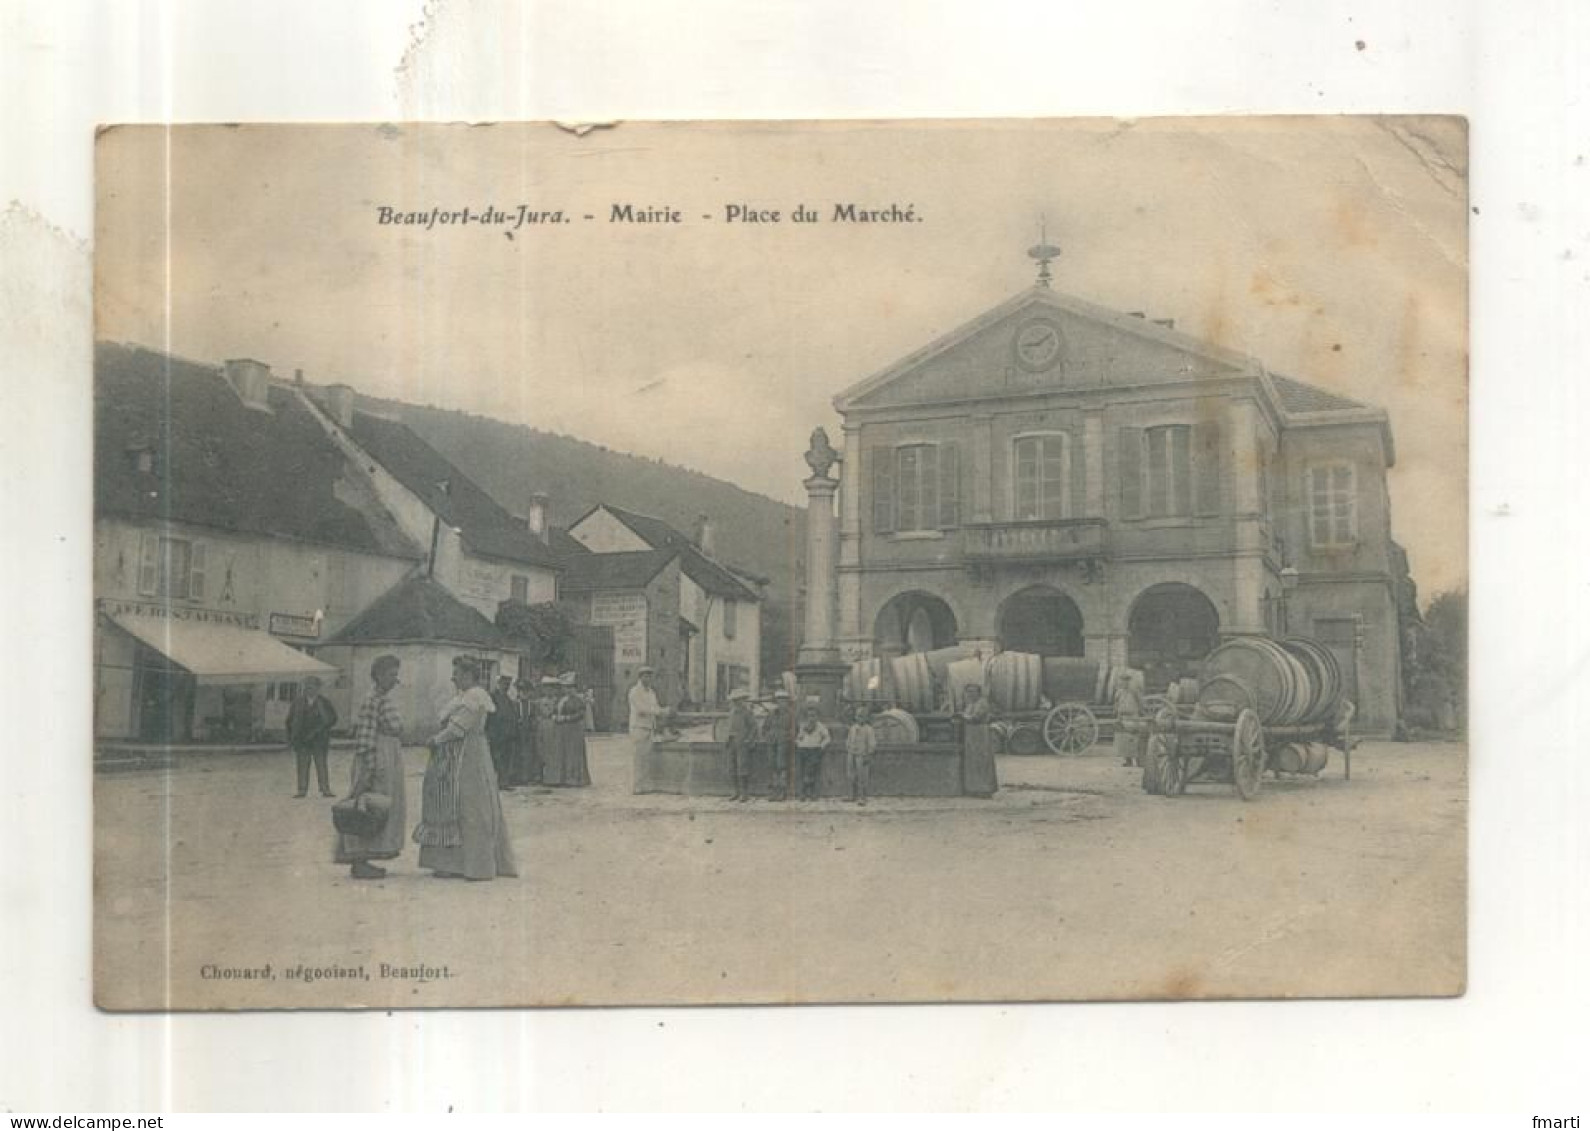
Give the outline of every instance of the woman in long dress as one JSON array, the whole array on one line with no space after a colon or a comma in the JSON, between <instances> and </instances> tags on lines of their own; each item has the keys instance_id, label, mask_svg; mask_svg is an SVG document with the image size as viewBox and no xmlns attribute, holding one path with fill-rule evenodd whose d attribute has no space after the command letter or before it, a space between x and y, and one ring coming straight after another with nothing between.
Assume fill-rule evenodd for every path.
<instances>
[{"instance_id":1,"label":"woman in long dress","mask_svg":"<svg viewBox=\"0 0 1590 1131\"><path fill-rule=\"evenodd\" d=\"M541 761L541 772L540 783L545 786L561 784L562 775L562 757L558 742L558 726L555 715L561 691L561 685L555 677L543 677L538 696L534 702L536 718L535 729L537 748Z\"/></svg>"},{"instance_id":2,"label":"woman in long dress","mask_svg":"<svg viewBox=\"0 0 1590 1131\"><path fill-rule=\"evenodd\" d=\"M962 732L963 754L962 766L964 795L991 798L998 789L998 784L988 702L983 698L980 685L969 684L964 688L965 702L959 714Z\"/></svg>"},{"instance_id":3,"label":"woman in long dress","mask_svg":"<svg viewBox=\"0 0 1590 1131\"><path fill-rule=\"evenodd\" d=\"M431 757L424 776L422 817L412 836L420 846L419 864L442 878L464 877L476 881L517 874L484 726L495 706L489 694L479 686L479 669L473 658L459 657L453 661L453 682L457 692L442 711L440 729L430 738Z\"/></svg>"},{"instance_id":4,"label":"woman in long dress","mask_svg":"<svg viewBox=\"0 0 1590 1131\"><path fill-rule=\"evenodd\" d=\"M565 676L562 682L562 694L557 698L553 711L556 756L544 771L543 784L551 786L580 787L589 786L591 782L588 766L585 730L586 700L580 695L573 676Z\"/></svg>"},{"instance_id":5,"label":"woman in long dress","mask_svg":"<svg viewBox=\"0 0 1590 1131\"><path fill-rule=\"evenodd\" d=\"M370 671L373 687L355 715L354 752L348 801L367 794L385 797L388 806L386 823L376 832L366 835L336 834L335 862L350 864L353 878L370 881L386 876L386 872L371 861L396 859L403 849L406 805L401 739L402 720L389 694L398 684L401 661L389 653L374 659Z\"/></svg>"}]
</instances>

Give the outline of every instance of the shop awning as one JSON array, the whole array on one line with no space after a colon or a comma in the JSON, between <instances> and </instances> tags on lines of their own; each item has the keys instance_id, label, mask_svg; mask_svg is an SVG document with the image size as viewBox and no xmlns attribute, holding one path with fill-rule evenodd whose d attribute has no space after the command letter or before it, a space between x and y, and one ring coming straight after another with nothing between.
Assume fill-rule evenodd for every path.
<instances>
[{"instance_id":1,"label":"shop awning","mask_svg":"<svg viewBox=\"0 0 1590 1131\"><path fill-rule=\"evenodd\" d=\"M337 670L284 644L261 630L228 625L125 614L112 614L110 619L133 637L193 674L201 684L248 684L272 681L298 681L312 675L327 678Z\"/></svg>"}]
</instances>

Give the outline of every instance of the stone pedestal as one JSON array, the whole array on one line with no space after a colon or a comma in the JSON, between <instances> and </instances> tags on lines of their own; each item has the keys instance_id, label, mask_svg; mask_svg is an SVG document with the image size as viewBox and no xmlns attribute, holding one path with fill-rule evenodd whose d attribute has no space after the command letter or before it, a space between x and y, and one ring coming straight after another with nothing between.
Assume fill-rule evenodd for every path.
<instances>
[{"instance_id":1,"label":"stone pedestal","mask_svg":"<svg viewBox=\"0 0 1590 1131\"><path fill-rule=\"evenodd\" d=\"M799 693L798 707L804 705L808 698L816 697L820 702L819 714L822 719L830 721L839 720L841 716L841 705L840 698L843 681L850 667L842 662L832 661L817 663L797 663L794 669Z\"/></svg>"}]
</instances>

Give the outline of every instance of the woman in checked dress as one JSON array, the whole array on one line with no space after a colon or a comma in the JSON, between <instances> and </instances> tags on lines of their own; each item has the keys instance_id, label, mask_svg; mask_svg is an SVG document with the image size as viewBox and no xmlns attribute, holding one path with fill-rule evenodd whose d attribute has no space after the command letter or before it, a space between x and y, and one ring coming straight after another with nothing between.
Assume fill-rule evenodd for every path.
<instances>
[{"instance_id":1,"label":"woman in checked dress","mask_svg":"<svg viewBox=\"0 0 1590 1131\"><path fill-rule=\"evenodd\" d=\"M402 721L390 694L399 682L400 660L391 654L379 656L370 666L373 689L361 704L355 718L354 755L348 799L370 794L385 796L389 804L387 820L380 830L369 835L337 834L334 860L351 865L351 875L358 880L377 880L387 873L371 861L395 859L402 852L406 805L401 741Z\"/></svg>"}]
</instances>

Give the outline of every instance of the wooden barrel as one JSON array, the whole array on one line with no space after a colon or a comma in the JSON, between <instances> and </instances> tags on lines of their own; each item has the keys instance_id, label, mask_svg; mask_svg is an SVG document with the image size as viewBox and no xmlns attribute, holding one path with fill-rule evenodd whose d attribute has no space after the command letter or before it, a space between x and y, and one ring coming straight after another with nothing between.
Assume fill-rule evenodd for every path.
<instances>
[{"instance_id":1,"label":"wooden barrel","mask_svg":"<svg viewBox=\"0 0 1590 1131\"><path fill-rule=\"evenodd\" d=\"M1306 756L1301 772L1316 776L1325 769L1329 760L1330 747L1322 743L1307 743L1306 748Z\"/></svg>"},{"instance_id":2,"label":"wooden barrel","mask_svg":"<svg viewBox=\"0 0 1590 1131\"><path fill-rule=\"evenodd\" d=\"M1333 653L1318 642L1303 637L1292 637L1280 642L1282 647L1309 671L1313 692L1301 722L1315 724L1327 721L1335 710L1344 686L1340 667Z\"/></svg>"},{"instance_id":3,"label":"wooden barrel","mask_svg":"<svg viewBox=\"0 0 1590 1131\"><path fill-rule=\"evenodd\" d=\"M985 691L994 708L1007 711L1030 711L1039 709L1043 689L1044 659L1036 654L1008 651L999 653L988 660L985 669Z\"/></svg>"},{"instance_id":4,"label":"wooden barrel","mask_svg":"<svg viewBox=\"0 0 1590 1131\"><path fill-rule=\"evenodd\" d=\"M853 662L844 678L842 685L842 695L845 699L856 701L881 696L883 692L882 681L882 661L876 658Z\"/></svg>"},{"instance_id":5,"label":"wooden barrel","mask_svg":"<svg viewBox=\"0 0 1590 1131\"><path fill-rule=\"evenodd\" d=\"M965 705L965 688L969 685L976 684L987 694L984 661L975 657L955 661L949 665L944 683L948 696L957 711Z\"/></svg>"},{"instance_id":6,"label":"wooden barrel","mask_svg":"<svg viewBox=\"0 0 1590 1131\"><path fill-rule=\"evenodd\" d=\"M948 674L951 664L976 656L976 649L969 645L957 645L923 653L936 687L942 689L947 687Z\"/></svg>"},{"instance_id":7,"label":"wooden barrel","mask_svg":"<svg viewBox=\"0 0 1590 1131\"><path fill-rule=\"evenodd\" d=\"M1290 651L1274 641L1260 637L1242 637L1233 639L1217 647L1205 660L1201 672L1201 683L1208 683L1218 677L1236 681L1251 694L1254 708L1265 725L1295 725L1305 721L1317 695L1310 669Z\"/></svg>"},{"instance_id":8,"label":"wooden barrel","mask_svg":"<svg viewBox=\"0 0 1590 1131\"><path fill-rule=\"evenodd\" d=\"M1111 695L1113 667L1106 663L1099 663L1093 698L1089 701L1095 704L1104 704L1114 701Z\"/></svg>"},{"instance_id":9,"label":"wooden barrel","mask_svg":"<svg viewBox=\"0 0 1590 1131\"><path fill-rule=\"evenodd\" d=\"M897 708L893 708L879 713L872 718L878 743L882 745L909 745L919 742L920 732L916 719L908 712Z\"/></svg>"},{"instance_id":10,"label":"wooden barrel","mask_svg":"<svg viewBox=\"0 0 1590 1131\"><path fill-rule=\"evenodd\" d=\"M1317 776L1329 762L1329 747L1322 743L1308 742L1288 742L1275 749L1272 765L1279 771L1291 774L1304 774Z\"/></svg>"},{"instance_id":11,"label":"wooden barrel","mask_svg":"<svg viewBox=\"0 0 1590 1131\"><path fill-rule=\"evenodd\" d=\"M1294 774L1303 772L1302 768L1306 762L1308 757L1306 744L1297 742L1288 742L1275 749L1272 755L1272 764L1275 769L1281 772Z\"/></svg>"},{"instance_id":12,"label":"wooden barrel","mask_svg":"<svg viewBox=\"0 0 1590 1131\"><path fill-rule=\"evenodd\" d=\"M896 701L908 710L920 713L930 713L936 709L932 672L923 653L913 653L891 659L890 668L893 679Z\"/></svg>"},{"instance_id":13,"label":"wooden barrel","mask_svg":"<svg viewBox=\"0 0 1590 1131\"><path fill-rule=\"evenodd\" d=\"M1045 657L1042 662L1043 674L1043 691L1054 704L1068 702L1095 703L1100 690L1099 685L1101 665L1098 661L1080 657Z\"/></svg>"}]
</instances>

